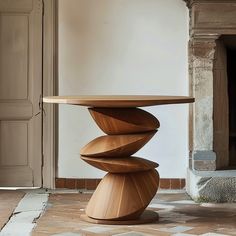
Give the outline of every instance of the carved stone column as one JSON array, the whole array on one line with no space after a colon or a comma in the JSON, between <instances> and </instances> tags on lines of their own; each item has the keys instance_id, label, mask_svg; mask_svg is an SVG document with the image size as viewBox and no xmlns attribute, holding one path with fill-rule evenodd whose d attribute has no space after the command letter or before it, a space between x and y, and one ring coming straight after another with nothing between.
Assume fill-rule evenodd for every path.
<instances>
[{"instance_id":1,"label":"carved stone column","mask_svg":"<svg viewBox=\"0 0 236 236\"><path fill-rule=\"evenodd\" d=\"M192 106L190 117L190 168L197 170L216 170L216 156L213 150L213 70L215 51L216 43L216 39L218 39L218 35L194 35L189 43L189 66L190 86L190 90L191 96L195 96L195 102Z\"/></svg>"}]
</instances>

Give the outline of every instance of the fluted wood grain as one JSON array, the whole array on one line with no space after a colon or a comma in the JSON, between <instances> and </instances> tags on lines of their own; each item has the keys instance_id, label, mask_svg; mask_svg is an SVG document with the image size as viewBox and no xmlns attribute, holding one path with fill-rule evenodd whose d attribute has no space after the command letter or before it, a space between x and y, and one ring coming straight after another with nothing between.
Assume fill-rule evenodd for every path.
<instances>
[{"instance_id":1,"label":"fluted wood grain","mask_svg":"<svg viewBox=\"0 0 236 236\"><path fill-rule=\"evenodd\" d=\"M96 219L125 220L138 218L142 213L156 193L159 183L159 176L157 171L153 169L153 170L146 171L126 174L116 174L108 173L102 180L95 191L87 206L86 210L86 214L90 217Z\"/></svg>"},{"instance_id":2,"label":"fluted wood grain","mask_svg":"<svg viewBox=\"0 0 236 236\"><path fill-rule=\"evenodd\" d=\"M157 118L156 118L151 114L143 110L136 108L119 108L115 109L109 108L89 108L90 113L97 124L103 132L109 135L120 134L126 134L139 133L151 131L155 130L159 128L160 124Z\"/></svg>"},{"instance_id":3,"label":"fluted wood grain","mask_svg":"<svg viewBox=\"0 0 236 236\"><path fill-rule=\"evenodd\" d=\"M82 156L97 157L116 157L129 156L134 154L135 153L147 143L153 136L156 132L157 131L152 131L150 132L137 134L127 135L108 135L99 137L90 142L85 146L81 149L80 153Z\"/></svg>"},{"instance_id":4,"label":"fluted wood grain","mask_svg":"<svg viewBox=\"0 0 236 236\"><path fill-rule=\"evenodd\" d=\"M159 166L157 163L141 158L131 156L146 144L155 134L160 125L159 121L151 114L136 107L195 102L194 98L179 96L147 96L143 95L139 96L116 96L67 96L45 97L43 102L54 103L62 103L85 106L89 107L89 111L95 121L102 131L108 135L96 138L83 147L80 153L82 159L91 165L105 171L110 172L102 179L88 204L86 210L86 215L83 219L92 223L111 224L137 224L155 221L159 218L157 212L144 211L156 193L159 183L159 175L155 168Z\"/></svg>"}]
</instances>

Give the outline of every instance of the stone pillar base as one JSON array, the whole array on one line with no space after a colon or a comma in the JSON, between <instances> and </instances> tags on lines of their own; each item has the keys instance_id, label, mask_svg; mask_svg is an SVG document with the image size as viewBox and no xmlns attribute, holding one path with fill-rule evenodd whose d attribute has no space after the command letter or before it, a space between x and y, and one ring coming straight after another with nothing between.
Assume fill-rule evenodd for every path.
<instances>
[{"instance_id":1,"label":"stone pillar base","mask_svg":"<svg viewBox=\"0 0 236 236\"><path fill-rule=\"evenodd\" d=\"M187 192L195 201L200 202L236 202L236 170L218 171L197 171L188 169L187 173L187 177L186 188Z\"/></svg>"},{"instance_id":2,"label":"stone pillar base","mask_svg":"<svg viewBox=\"0 0 236 236\"><path fill-rule=\"evenodd\" d=\"M215 152L211 151L194 151L190 156L190 168L194 170L201 171L212 171L216 170L216 156Z\"/></svg>"}]
</instances>

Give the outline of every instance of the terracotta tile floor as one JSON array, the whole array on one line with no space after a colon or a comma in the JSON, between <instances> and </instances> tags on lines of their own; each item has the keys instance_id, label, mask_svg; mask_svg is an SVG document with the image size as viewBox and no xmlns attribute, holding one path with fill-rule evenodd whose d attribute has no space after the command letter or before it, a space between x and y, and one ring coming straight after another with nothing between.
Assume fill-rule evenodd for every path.
<instances>
[{"instance_id":1,"label":"terracotta tile floor","mask_svg":"<svg viewBox=\"0 0 236 236\"><path fill-rule=\"evenodd\" d=\"M25 194L24 192L18 191L12 191L0 190L0 229L7 223L14 210L18 204Z\"/></svg>"},{"instance_id":2,"label":"terracotta tile floor","mask_svg":"<svg viewBox=\"0 0 236 236\"><path fill-rule=\"evenodd\" d=\"M236 235L236 204L196 204L184 193L171 194L163 193L159 194L153 200L149 206L149 208L158 212L160 217L160 221L151 224L126 226L98 225L87 223L80 220L80 215L83 214L87 202L91 196L91 194L78 194L70 193L60 194L56 193L50 195L46 211L37 222L37 225L33 232L32 236L46 236L50 235L57 236L94 236L105 235L128 236L148 236L152 235L167 236L171 235L180 236L189 236L194 235L211 236Z\"/></svg>"}]
</instances>

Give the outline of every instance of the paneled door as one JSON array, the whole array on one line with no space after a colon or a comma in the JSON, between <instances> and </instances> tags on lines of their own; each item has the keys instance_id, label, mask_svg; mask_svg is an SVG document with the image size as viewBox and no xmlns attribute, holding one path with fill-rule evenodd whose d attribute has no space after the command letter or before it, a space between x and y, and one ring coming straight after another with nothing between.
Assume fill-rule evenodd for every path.
<instances>
[{"instance_id":1,"label":"paneled door","mask_svg":"<svg viewBox=\"0 0 236 236\"><path fill-rule=\"evenodd\" d=\"M42 78L42 23L43 5L42 0L0 0L0 186L20 186L31 187L29 186L41 187L42 183L42 176L41 172L42 166L42 115L41 110Z\"/></svg>"}]
</instances>

